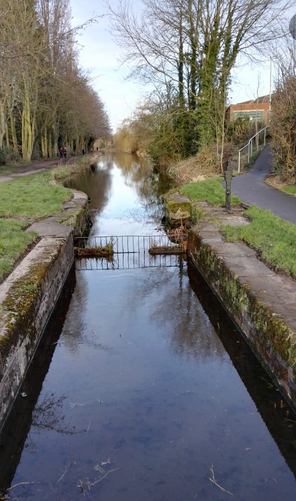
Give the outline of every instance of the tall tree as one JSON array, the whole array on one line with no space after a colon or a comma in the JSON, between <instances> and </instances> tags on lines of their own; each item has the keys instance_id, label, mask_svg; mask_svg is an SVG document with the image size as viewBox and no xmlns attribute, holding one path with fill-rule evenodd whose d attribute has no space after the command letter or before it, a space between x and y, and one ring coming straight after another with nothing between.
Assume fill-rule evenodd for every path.
<instances>
[{"instance_id":1,"label":"tall tree","mask_svg":"<svg viewBox=\"0 0 296 501\"><path fill-rule=\"evenodd\" d=\"M293 4L292 0L220 0L165 0L161 3L157 0L143 0L144 7L142 17L138 19L133 15L129 3L123 0L117 10L110 8L113 21L112 28L116 40L123 49L123 61L130 63L132 70L131 75L150 81L168 80L178 88L181 100L183 90L187 90L183 109L188 111L191 117L187 123L190 128L190 136L200 149L215 141L222 141L227 93L230 85L231 73L239 54L254 55L258 47L262 51L266 44L282 36L280 21L284 21L287 8Z\"/></svg>"},{"instance_id":2,"label":"tall tree","mask_svg":"<svg viewBox=\"0 0 296 501\"><path fill-rule=\"evenodd\" d=\"M0 88L0 149L3 145L3 139L6 134L6 144L21 149L24 161L30 161L34 152L40 152L43 157L54 156L57 152L59 142L74 148L73 134L79 134L78 144L86 144L100 131L101 135L110 133L110 127L102 103L92 90L88 80L81 72L78 66L74 35L93 20L87 21L80 26L71 28L71 13L69 0L0 0L0 69L1 73ZM84 101L84 106L79 105Z\"/></svg>"}]
</instances>

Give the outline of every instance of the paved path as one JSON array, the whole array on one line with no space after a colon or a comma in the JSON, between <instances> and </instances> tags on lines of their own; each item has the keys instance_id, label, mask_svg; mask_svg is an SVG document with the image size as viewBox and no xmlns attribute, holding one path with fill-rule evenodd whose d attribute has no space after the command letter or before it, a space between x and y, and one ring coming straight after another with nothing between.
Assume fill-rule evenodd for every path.
<instances>
[{"instance_id":1,"label":"paved path","mask_svg":"<svg viewBox=\"0 0 296 501\"><path fill-rule=\"evenodd\" d=\"M231 188L232 194L237 195L244 203L249 205L254 204L263 209L267 209L271 211L276 215L296 225L296 197L284 193L263 182L270 172L272 161L272 155L270 147L268 145L261 153L250 170L246 173L232 179L232 186ZM33 174L56 166L61 162L60 158L55 160L49 160L28 166L19 167L18 172L7 176L0 176L0 183L9 180L28 174ZM66 160L72 162L75 157Z\"/></svg>"},{"instance_id":2,"label":"paved path","mask_svg":"<svg viewBox=\"0 0 296 501\"><path fill-rule=\"evenodd\" d=\"M284 193L264 183L264 180L269 173L272 161L272 155L270 147L268 145L261 153L248 173L236 177L232 179L232 186L231 188L232 194L237 195L245 204L254 204L263 209L267 209L271 211L276 215L296 225L296 197Z\"/></svg>"}]
</instances>

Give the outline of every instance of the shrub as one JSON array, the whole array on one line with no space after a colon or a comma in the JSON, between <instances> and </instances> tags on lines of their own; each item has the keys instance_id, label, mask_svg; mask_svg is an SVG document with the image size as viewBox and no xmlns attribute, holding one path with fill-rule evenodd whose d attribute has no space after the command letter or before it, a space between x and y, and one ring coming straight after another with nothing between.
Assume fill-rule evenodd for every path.
<instances>
[{"instance_id":1,"label":"shrub","mask_svg":"<svg viewBox=\"0 0 296 501\"><path fill-rule=\"evenodd\" d=\"M3 165L7 164L6 163L6 160L5 155L3 149L0 149L0 166Z\"/></svg>"}]
</instances>

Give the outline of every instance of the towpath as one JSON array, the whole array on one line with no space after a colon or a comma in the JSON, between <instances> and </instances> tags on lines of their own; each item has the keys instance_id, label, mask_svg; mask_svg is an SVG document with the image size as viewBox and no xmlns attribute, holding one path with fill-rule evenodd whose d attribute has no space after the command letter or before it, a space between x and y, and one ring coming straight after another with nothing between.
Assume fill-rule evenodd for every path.
<instances>
[{"instance_id":1,"label":"towpath","mask_svg":"<svg viewBox=\"0 0 296 501\"><path fill-rule=\"evenodd\" d=\"M250 205L254 204L263 209L268 209L279 217L296 225L296 197L284 193L263 182L270 172L272 161L272 154L271 149L268 145L261 153L250 170L246 173L232 179L232 184L231 188L232 194L237 195L243 203ZM31 174L39 172L61 165L66 160L57 159L52 160L48 160L30 165L18 167L16 171L7 175L1 176L1 167L0 170L0 182L14 179L27 174ZM72 161L78 157L69 157L67 163Z\"/></svg>"},{"instance_id":2,"label":"towpath","mask_svg":"<svg viewBox=\"0 0 296 501\"><path fill-rule=\"evenodd\" d=\"M246 173L232 179L231 191L233 195L237 195L243 203L250 205L254 204L263 209L268 209L279 217L296 225L296 197L284 193L263 182L270 172L272 161L272 154L271 149L268 145L261 153L250 170Z\"/></svg>"},{"instance_id":3,"label":"towpath","mask_svg":"<svg viewBox=\"0 0 296 501\"><path fill-rule=\"evenodd\" d=\"M19 166L14 168L12 172L6 175L1 175L1 166L0 169L0 182L8 181L25 175L34 174L56 167L60 165L64 165L72 162L78 158L78 156L71 156L66 159L62 159L58 158L55 159L45 160L41 162L37 162L29 165Z\"/></svg>"}]
</instances>

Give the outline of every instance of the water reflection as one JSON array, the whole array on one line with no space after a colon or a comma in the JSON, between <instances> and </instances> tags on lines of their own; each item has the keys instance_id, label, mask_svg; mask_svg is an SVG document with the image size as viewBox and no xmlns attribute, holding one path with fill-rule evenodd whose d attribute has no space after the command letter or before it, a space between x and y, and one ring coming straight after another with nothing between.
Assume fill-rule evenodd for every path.
<instances>
[{"instance_id":1,"label":"water reflection","mask_svg":"<svg viewBox=\"0 0 296 501\"><path fill-rule=\"evenodd\" d=\"M0 435L0 494L6 490L11 484L23 450L26 439L31 429L34 419L39 420L34 410L42 388L43 383L55 350L58 344L58 341L75 286L76 280L74 266L70 272L60 297L39 346L37 354L27 373L26 378L8 419ZM56 408L60 408L64 397L57 397L52 393L50 408L55 413ZM46 398L41 407L44 411L42 420L45 425L46 407ZM29 437L27 447L33 447L33 442ZM59 423L63 422L63 415L59 413Z\"/></svg>"},{"instance_id":2,"label":"water reflection","mask_svg":"<svg viewBox=\"0 0 296 501\"><path fill-rule=\"evenodd\" d=\"M77 272L75 292L61 326L62 332L51 347L51 363L33 374L24 387L28 395L32 384L40 396L34 411L30 406L30 418L22 428L22 439L18 438L17 421L10 425L8 439L4 448L0 449L2 485L7 487L11 481L17 486L9 499L43 500L110 499L114 501L188 500L198 499L219 501L232 494L240 500L275 501L281 496L295 498L295 461L293 451L296 436L293 416L286 417L287 408L281 408L279 395L219 304L210 293L191 265L180 258L178 268L168 267ZM152 197L153 171L142 170L145 179L136 190L129 191L139 172L130 156L127 166L123 166L123 157L116 160L111 157L100 161L89 181L77 187L88 186L95 191L103 173L104 185L103 202L94 198L93 203L99 203L96 229L111 228L126 232L135 230L135 222L124 219L121 214L129 208L136 211L143 205L158 204ZM148 218L147 231L153 231L154 218ZM38 351L34 365L43 360L44 353ZM35 449L29 453L32 437ZM31 422L31 432L23 446Z\"/></svg>"},{"instance_id":3,"label":"water reflection","mask_svg":"<svg viewBox=\"0 0 296 501\"><path fill-rule=\"evenodd\" d=\"M281 452L294 475L296 478L296 416L294 411L283 400L281 395L271 381L267 374L254 356L249 346L242 336L235 328L233 324L225 314L219 302L213 295L205 282L198 272L193 264L189 263L188 272L191 287L201 302L206 313L219 336L225 349L230 356L233 363L256 406Z\"/></svg>"},{"instance_id":4,"label":"water reflection","mask_svg":"<svg viewBox=\"0 0 296 501\"><path fill-rule=\"evenodd\" d=\"M89 207L94 225L90 234L103 234L108 235L117 234L145 234L153 232L159 224L163 214L162 194L169 186L169 181L155 169L149 161L145 160L141 161L133 155L121 154L114 155L110 154L99 158L96 164L92 166L92 172L82 174L67 182L67 187L78 188L88 194L91 200Z\"/></svg>"},{"instance_id":5,"label":"water reflection","mask_svg":"<svg viewBox=\"0 0 296 501\"><path fill-rule=\"evenodd\" d=\"M87 194L91 199L90 209L95 208L99 213L103 211L107 204L110 197L112 186L112 171L114 164L110 157L109 161L106 158L106 163L101 161L89 171L86 173L84 172L73 179L68 180L65 184L66 186L74 189L79 185L79 190Z\"/></svg>"},{"instance_id":6,"label":"water reflection","mask_svg":"<svg viewBox=\"0 0 296 501\"><path fill-rule=\"evenodd\" d=\"M223 314L214 302L213 323L189 285L185 264L178 269L167 268L95 273L90 272L79 274L77 284L82 279L87 301L71 303L60 340L40 397L40 402L50 388L56 399L64 395L62 412L66 422L77 430L88 429L84 434L71 435L63 434L63 441L53 429L30 431L35 441L34 457L24 454L13 482L35 481L37 485L28 487L25 499L36 500L41 498L77 500L82 495L92 499L100 497L117 501L164 499L193 499L197 497L217 501L221 499L220 489L212 490L210 481L212 465L218 484L241 499L276 500L283 488L291 497L294 484L252 400L245 390L221 341L236 335L223 319ZM233 354L250 373L250 390L254 385L258 393L258 372L251 352L242 350L239 344ZM46 489L45 482L52 483L54 492ZM20 487L15 494L23 498Z\"/></svg>"}]
</instances>

